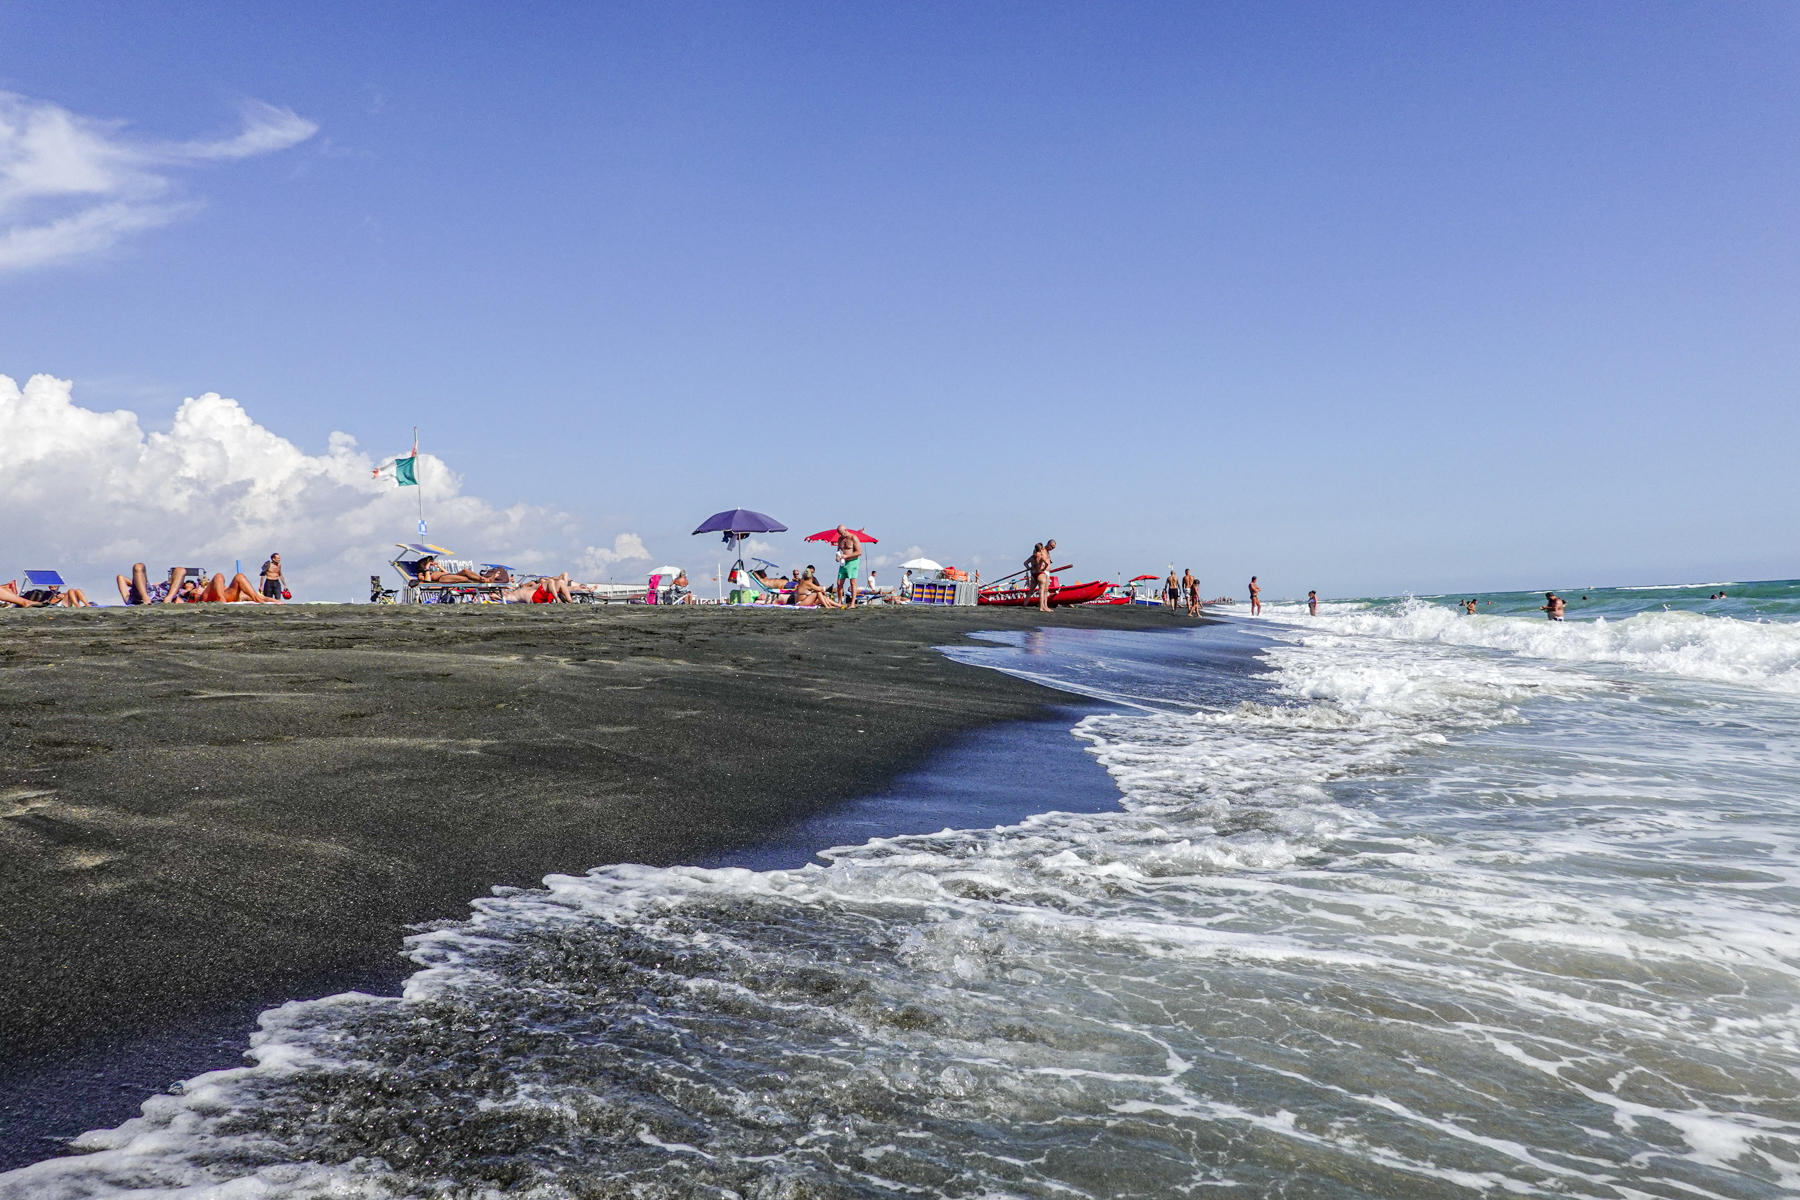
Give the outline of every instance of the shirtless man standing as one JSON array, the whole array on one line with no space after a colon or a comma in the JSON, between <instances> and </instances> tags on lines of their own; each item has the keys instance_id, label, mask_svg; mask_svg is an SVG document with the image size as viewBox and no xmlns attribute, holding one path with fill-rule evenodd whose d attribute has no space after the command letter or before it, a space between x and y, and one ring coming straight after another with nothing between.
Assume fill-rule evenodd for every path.
<instances>
[{"instance_id":1,"label":"shirtless man standing","mask_svg":"<svg viewBox=\"0 0 1800 1200\"><path fill-rule=\"evenodd\" d=\"M1256 576L1252 576L1249 583L1250 609L1251 615L1259 615L1261 610L1260 595L1261 590L1258 584Z\"/></svg>"},{"instance_id":2,"label":"shirtless man standing","mask_svg":"<svg viewBox=\"0 0 1800 1200\"><path fill-rule=\"evenodd\" d=\"M1540 611L1545 611L1549 620L1554 621L1563 621L1565 617L1565 601L1553 592L1546 592L1547 604L1540 607Z\"/></svg>"},{"instance_id":3,"label":"shirtless man standing","mask_svg":"<svg viewBox=\"0 0 1800 1200\"><path fill-rule=\"evenodd\" d=\"M263 566L260 579L262 596L279 601L285 588L285 580L279 553L273 552Z\"/></svg>"},{"instance_id":4,"label":"shirtless man standing","mask_svg":"<svg viewBox=\"0 0 1800 1200\"><path fill-rule=\"evenodd\" d=\"M1194 606L1196 583L1191 568L1185 569L1179 583L1179 594L1189 616L1196 616Z\"/></svg>"},{"instance_id":5,"label":"shirtless man standing","mask_svg":"<svg viewBox=\"0 0 1800 1200\"><path fill-rule=\"evenodd\" d=\"M837 545L839 564L837 581L833 589L848 607L856 603L858 572L863 551L859 538L843 524L837 527L838 536Z\"/></svg>"},{"instance_id":6,"label":"shirtless man standing","mask_svg":"<svg viewBox=\"0 0 1800 1200\"><path fill-rule=\"evenodd\" d=\"M1308 610L1310 616L1317 616L1317 612L1318 600L1316 590L1311 590L1308 594Z\"/></svg>"}]
</instances>

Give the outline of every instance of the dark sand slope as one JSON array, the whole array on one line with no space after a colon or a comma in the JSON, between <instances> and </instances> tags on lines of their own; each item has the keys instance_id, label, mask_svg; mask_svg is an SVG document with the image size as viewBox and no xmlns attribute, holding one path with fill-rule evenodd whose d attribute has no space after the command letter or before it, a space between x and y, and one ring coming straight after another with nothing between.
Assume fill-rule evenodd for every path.
<instances>
[{"instance_id":1,"label":"dark sand slope","mask_svg":"<svg viewBox=\"0 0 1800 1200\"><path fill-rule=\"evenodd\" d=\"M755 840L785 823L867 790L968 727L1031 715L1061 694L945 659L931 649L973 630L1059 625L1170 628L1187 620L1148 610L879 610L846 614L474 606L455 608L219 608L0 613L0 1074L203 1017L223 1004L341 989L346 979L398 977L396 953L409 923L458 917L494 884L535 885L544 875L625 860L666 865Z\"/></svg>"}]
</instances>

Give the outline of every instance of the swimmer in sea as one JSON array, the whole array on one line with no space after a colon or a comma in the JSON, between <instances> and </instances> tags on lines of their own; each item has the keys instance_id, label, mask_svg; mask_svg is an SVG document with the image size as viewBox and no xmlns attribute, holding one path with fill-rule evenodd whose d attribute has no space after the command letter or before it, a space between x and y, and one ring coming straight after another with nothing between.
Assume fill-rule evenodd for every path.
<instances>
[{"instance_id":1,"label":"swimmer in sea","mask_svg":"<svg viewBox=\"0 0 1800 1200\"><path fill-rule=\"evenodd\" d=\"M1309 615L1313 616L1317 615L1318 600L1316 590L1311 590L1308 594L1308 605Z\"/></svg>"},{"instance_id":2,"label":"swimmer in sea","mask_svg":"<svg viewBox=\"0 0 1800 1200\"><path fill-rule=\"evenodd\" d=\"M1475 615L1478 601L1472 598L1464 601L1463 606L1467 615Z\"/></svg>"},{"instance_id":3,"label":"swimmer in sea","mask_svg":"<svg viewBox=\"0 0 1800 1200\"><path fill-rule=\"evenodd\" d=\"M1540 607L1540 611L1545 611L1549 620L1554 621L1563 621L1565 617L1565 601L1553 592L1546 592L1547 604Z\"/></svg>"}]
</instances>

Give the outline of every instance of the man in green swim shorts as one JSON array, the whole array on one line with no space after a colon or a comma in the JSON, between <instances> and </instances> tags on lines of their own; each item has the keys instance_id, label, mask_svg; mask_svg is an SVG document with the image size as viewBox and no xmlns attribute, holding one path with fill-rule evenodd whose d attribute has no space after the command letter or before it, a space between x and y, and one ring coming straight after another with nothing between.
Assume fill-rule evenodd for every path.
<instances>
[{"instance_id":1,"label":"man in green swim shorts","mask_svg":"<svg viewBox=\"0 0 1800 1200\"><path fill-rule=\"evenodd\" d=\"M839 560L837 580L833 590L838 594L838 598L847 605L855 605L862 547L858 537L844 525L838 525L837 556Z\"/></svg>"}]
</instances>

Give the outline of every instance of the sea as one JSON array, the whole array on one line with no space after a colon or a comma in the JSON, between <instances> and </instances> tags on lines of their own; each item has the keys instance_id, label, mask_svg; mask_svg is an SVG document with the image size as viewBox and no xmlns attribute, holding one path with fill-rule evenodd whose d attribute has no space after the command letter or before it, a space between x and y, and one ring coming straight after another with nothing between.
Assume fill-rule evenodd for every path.
<instances>
[{"instance_id":1,"label":"sea","mask_svg":"<svg viewBox=\"0 0 1800 1200\"><path fill-rule=\"evenodd\" d=\"M246 1065L192 1078L145 1103L141 1117L78 1138L71 1154L0 1176L0 1197L876 1197L1423 1197L1767 1198L1800 1195L1800 582L1713 583L1568 591L1568 620L1546 621L1541 593L1438 597L1382 598L1219 610L1220 623L1145 633L1060 629L988 636L945 653L1066 690L1072 707L1051 723L991 732L912 809L903 793L740 859L664 869L615 864L476 900L469 918L420 930L403 998L347 993L265 1012Z\"/></svg>"}]
</instances>

